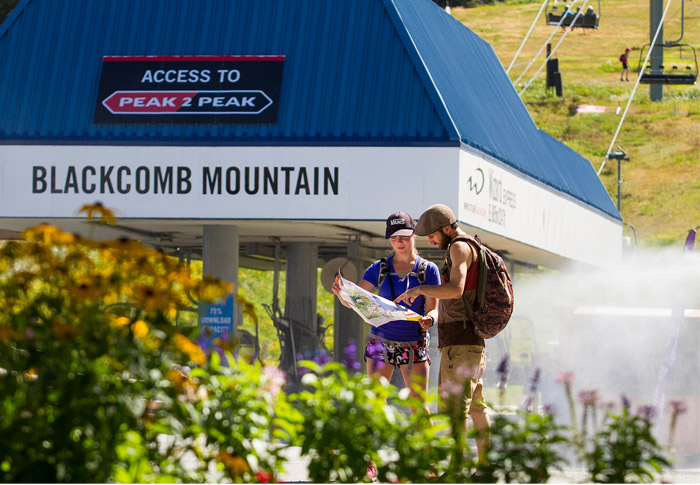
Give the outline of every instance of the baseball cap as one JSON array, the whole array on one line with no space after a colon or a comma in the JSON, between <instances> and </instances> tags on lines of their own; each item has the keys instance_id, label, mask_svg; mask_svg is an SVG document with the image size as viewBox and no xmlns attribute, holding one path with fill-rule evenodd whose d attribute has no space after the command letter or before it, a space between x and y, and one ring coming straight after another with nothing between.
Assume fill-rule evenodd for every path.
<instances>
[{"instance_id":1,"label":"baseball cap","mask_svg":"<svg viewBox=\"0 0 700 485\"><path fill-rule=\"evenodd\" d=\"M406 212L396 212L388 217L386 223L386 231L385 238L388 239L393 236L410 236L414 234L414 226L412 218Z\"/></svg>"},{"instance_id":2,"label":"baseball cap","mask_svg":"<svg viewBox=\"0 0 700 485\"><path fill-rule=\"evenodd\" d=\"M456 222L456 218L450 208L442 204L435 204L427 209L420 217L415 227L415 233L420 236L426 236L439 230L443 227L448 226Z\"/></svg>"}]
</instances>

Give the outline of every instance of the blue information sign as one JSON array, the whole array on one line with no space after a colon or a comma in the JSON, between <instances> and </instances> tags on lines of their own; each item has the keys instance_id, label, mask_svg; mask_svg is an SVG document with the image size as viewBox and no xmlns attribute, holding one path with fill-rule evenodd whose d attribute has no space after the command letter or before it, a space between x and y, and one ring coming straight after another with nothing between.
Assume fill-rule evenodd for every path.
<instances>
[{"instance_id":1,"label":"blue information sign","mask_svg":"<svg viewBox=\"0 0 700 485\"><path fill-rule=\"evenodd\" d=\"M233 331L233 318L234 312L233 295L229 294L223 303L219 303L207 305L200 321L200 345L205 351L209 351L213 349L220 349L222 343L230 343Z\"/></svg>"}]
</instances>

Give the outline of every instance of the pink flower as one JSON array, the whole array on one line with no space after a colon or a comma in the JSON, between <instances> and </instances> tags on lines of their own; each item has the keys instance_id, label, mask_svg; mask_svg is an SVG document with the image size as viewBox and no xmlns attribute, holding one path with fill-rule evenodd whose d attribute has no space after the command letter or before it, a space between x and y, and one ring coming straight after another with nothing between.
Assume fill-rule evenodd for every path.
<instances>
[{"instance_id":1,"label":"pink flower","mask_svg":"<svg viewBox=\"0 0 700 485\"><path fill-rule=\"evenodd\" d=\"M582 404L589 406L595 406L599 398L596 390L585 390L578 393L578 397Z\"/></svg>"},{"instance_id":2,"label":"pink flower","mask_svg":"<svg viewBox=\"0 0 700 485\"><path fill-rule=\"evenodd\" d=\"M616 405L614 402L604 402L601 406L601 408L605 411L613 412L615 411L617 406Z\"/></svg>"},{"instance_id":3,"label":"pink flower","mask_svg":"<svg viewBox=\"0 0 700 485\"><path fill-rule=\"evenodd\" d=\"M562 371L557 374L556 378L557 382L558 382L567 386L569 386L573 383L574 379L574 373L570 371Z\"/></svg>"},{"instance_id":4,"label":"pink flower","mask_svg":"<svg viewBox=\"0 0 700 485\"><path fill-rule=\"evenodd\" d=\"M674 400L669 403L672 409L673 414L675 415L679 415L684 413L687 411L687 407L685 403L682 401Z\"/></svg>"},{"instance_id":5,"label":"pink flower","mask_svg":"<svg viewBox=\"0 0 700 485\"><path fill-rule=\"evenodd\" d=\"M464 387L460 384L454 381L447 380L442 383L440 388L440 392L443 399L448 400L454 396L458 396L464 394Z\"/></svg>"},{"instance_id":6,"label":"pink flower","mask_svg":"<svg viewBox=\"0 0 700 485\"><path fill-rule=\"evenodd\" d=\"M262 367L262 371L267 380L269 392L274 396L275 396L279 393L286 382L286 375L284 371L275 366L271 365L266 365Z\"/></svg>"}]
</instances>

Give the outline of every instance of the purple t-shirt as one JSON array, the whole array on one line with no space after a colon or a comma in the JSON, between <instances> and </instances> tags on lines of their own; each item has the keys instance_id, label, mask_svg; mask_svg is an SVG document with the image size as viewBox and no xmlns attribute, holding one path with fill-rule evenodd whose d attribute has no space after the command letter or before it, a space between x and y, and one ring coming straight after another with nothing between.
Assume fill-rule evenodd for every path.
<instances>
[{"instance_id":1,"label":"purple t-shirt","mask_svg":"<svg viewBox=\"0 0 700 485\"><path fill-rule=\"evenodd\" d=\"M379 327L372 327L371 334L377 335L389 340L398 341L415 341L423 338L419 322L400 320L389 322ZM385 279L378 291L379 296L392 301L409 288L421 285L416 276L402 277L392 273L396 272L393 266L393 256L388 258L390 274ZM425 273L425 284L432 285L439 285L441 280L438 268L434 263L428 262ZM378 282L381 263L378 259L365 272L362 279L367 281L376 287ZM425 296L419 295L408 308L421 315L425 315ZM412 273L417 273L418 265L421 258L417 257ZM393 297L389 278L391 278L395 294Z\"/></svg>"}]
</instances>

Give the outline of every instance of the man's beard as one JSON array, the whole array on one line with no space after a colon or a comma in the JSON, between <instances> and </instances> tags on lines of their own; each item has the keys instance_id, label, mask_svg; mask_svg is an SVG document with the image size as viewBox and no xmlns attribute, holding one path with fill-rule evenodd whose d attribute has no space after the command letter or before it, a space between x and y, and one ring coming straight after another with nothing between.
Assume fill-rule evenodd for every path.
<instances>
[{"instance_id":1,"label":"man's beard","mask_svg":"<svg viewBox=\"0 0 700 485\"><path fill-rule=\"evenodd\" d=\"M441 232L440 235L440 239L438 243L438 247L441 249L446 250L449 246L451 242L451 240L450 236L449 236L443 232Z\"/></svg>"}]
</instances>

